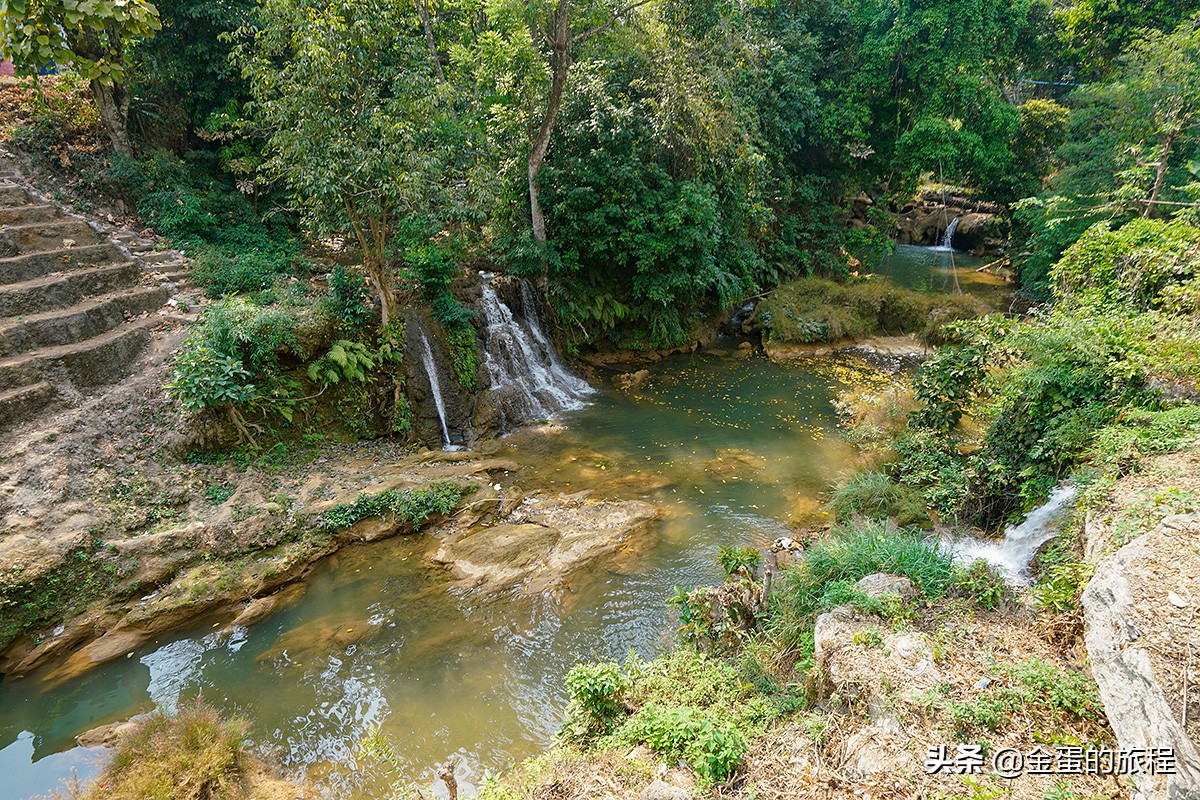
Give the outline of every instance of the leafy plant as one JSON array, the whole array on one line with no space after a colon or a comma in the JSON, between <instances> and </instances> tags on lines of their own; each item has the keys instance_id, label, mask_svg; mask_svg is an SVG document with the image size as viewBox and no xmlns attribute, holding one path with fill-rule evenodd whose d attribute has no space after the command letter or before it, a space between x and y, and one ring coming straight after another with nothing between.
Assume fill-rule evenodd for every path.
<instances>
[{"instance_id":1,"label":"leafy plant","mask_svg":"<svg viewBox=\"0 0 1200 800\"><path fill-rule=\"evenodd\" d=\"M720 547L718 560L727 576L732 576L740 570L745 570L745 572L752 576L756 574L762 562L762 555L758 548L750 547Z\"/></svg>"},{"instance_id":2,"label":"leafy plant","mask_svg":"<svg viewBox=\"0 0 1200 800\"><path fill-rule=\"evenodd\" d=\"M371 370L376 366L378 356L364 343L345 340L336 340L331 346L328 351L309 366L307 372L310 379L326 388L344 381L349 382L365 383Z\"/></svg>"},{"instance_id":3,"label":"leafy plant","mask_svg":"<svg viewBox=\"0 0 1200 800\"><path fill-rule=\"evenodd\" d=\"M1013 596L1004 579L986 560L977 559L965 568L957 568L953 573L952 584L957 594L971 599L985 609L994 610Z\"/></svg>"},{"instance_id":4,"label":"leafy plant","mask_svg":"<svg viewBox=\"0 0 1200 800\"><path fill-rule=\"evenodd\" d=\"M630 687L630 682L617 663L578 664L569 671L564 681L576 719L581 722L585 736L608 734L618 720L626 714L624 702Z\"/></svg>"}]
</instances>

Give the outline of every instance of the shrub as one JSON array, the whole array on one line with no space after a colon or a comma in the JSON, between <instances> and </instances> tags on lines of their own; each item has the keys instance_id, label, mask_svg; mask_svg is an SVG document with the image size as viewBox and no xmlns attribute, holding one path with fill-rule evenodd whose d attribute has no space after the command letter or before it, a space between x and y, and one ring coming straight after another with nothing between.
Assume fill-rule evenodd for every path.
<instances>
[{"instance_id":1,"label":"shrub","mask_svg":"<svg viewBox=\"0 0 1200 800\"><path fill-rule=\"evenodd\" d=\"M720 547L718 560L727 576L732 576L740 569L744 569L753 576L757 571L762 562L762 553L755 547Z\"/></svg>"},{"instance_id":2,"label":"shrub","mask_svg":"<svg viewBox=\"0 0 1200 800\"><path fill-rule=\"evenodd\" d=\"M584 736L608 734L618 719L626 713L624 702L631 683L618 664L610 663L581 664L574 666L567 674L564 683L570 697L572 713L575 721L582 724Z\"/></svg>"},{"instance_id":3,"label":"shrub","mask_svg":"<svg viewBox=\"0 0 1200 800\"><path fill-rule=\"evenodd\" d=\"M645 706L626 724L624 733L629 738L644 742L656 751L670 759L686 759L699 776L701 784L706 786L726 780L737 767L748 748L747 740L734 728L716 721L708 715L691 707L650 704Z\"/></svg>"},{"instance_id":4,"label":"shrub","mask_svg":"<svg viewBox=\"0 0 1200 800\"><path fill-rule=\"evenodd\" d=\"M900 526L929 525L929 516L921 499L920 493L910 486L895 483L887 475L877 472L865 472L856 474L835 489L831 502L834 511L839 521L845 521L856 515L875 520L893 519Z\"/></svg>"},{"instance_id":5,"label":"shrub","mask_svg":"<svg viewBox=\"0 0 1200 800\"><path fill-rule=\"evenodd\" d=\"M318 525L326 531L346 528L365 518L393 515L415 527L419 526L431 517L447 515L455 509L463 494L463 488L452 482L437 482L428 487L402 490L389 489L374 495L360 494L352 503L339 505L325 513Z\"/></svg>"},{"instance_id":6,"label":"shrub","mask_svg":"<svg viewBox=\"0 0 1200 800\"><path fill-rule=\"evenodd\" d=\"M952 584L956 594L971 599L985 609L993 610L1012 597L1012 593L1002 576L984 559L978 559L966 567L954 569Z\"/></svg>"}]
</instances>

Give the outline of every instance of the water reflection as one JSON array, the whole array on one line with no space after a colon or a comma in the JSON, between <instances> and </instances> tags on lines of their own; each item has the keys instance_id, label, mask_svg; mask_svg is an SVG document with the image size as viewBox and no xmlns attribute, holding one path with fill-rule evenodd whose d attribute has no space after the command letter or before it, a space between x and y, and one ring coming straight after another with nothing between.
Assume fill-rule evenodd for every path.
<instances>
[{"instance_id":1,"label":"water reflection","mask_svg":"<svg viewBox=\"0 0 1200 800\"><path fill-rule=\"evenodd\" d=\"M623 659L631 649L649 657L663 646L673 623L665 602L675 586L718 581L717 552L722 545L765 544L787 532L787 522L819 513L821 493L853 457L834 432L831 392L842 385L878 379L867 366L850 358L777 365L759 357L735 358L732 352L673 358L653 366L651 379L635 393L604 395L557 426L518 433L502 442L500 455L529 466L514 478L525 491L595 491L599 496L648 499L663 509L663 520L601 563L572 575L553 594L490 599L446 587L446 576L425 563L437 543L425 538L403 538L343 550L315 572L300 600L250 629L227 631L206 626L184 636L169 637L72 681L50 687L36 676L0 684L0 744L5 774L21 776L19 798L51 788L82 757L72 737L89 728L201 693L210 701L254 719L253 739L295 776L308 776L329 786L334 796L371 796L374 784L362 776L360 744L378 730L395 745L387 779L430 782L435 765L456 754L465 766L459 782L466 791L486 770L501 770L543 748L559 728L565 702L561 676L579 659Z\"/></svg>"}]
</instances>

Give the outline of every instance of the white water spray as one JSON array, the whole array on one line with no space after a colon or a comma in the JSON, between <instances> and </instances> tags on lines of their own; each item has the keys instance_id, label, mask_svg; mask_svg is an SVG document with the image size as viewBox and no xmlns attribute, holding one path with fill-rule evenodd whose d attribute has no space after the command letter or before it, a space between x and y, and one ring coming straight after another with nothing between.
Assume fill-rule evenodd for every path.
<instances>
[{"instance_id":1,"label":"white water spray","mask_svg":"<svg viewBox=\"0 0 1200 800\"><path fill-rule=\"evenodd\" d=\"M940 248L946 250L953 250L952 242L954 234L961 218L956 216L948 224L940 243Z\"/></svg>"},{"instance_id":2,"label":"white water spray","mask_svg":"<svg viewBox=\"0 0 1200 800\"><path fill-rule=\"evenodd\" d=\"M429 381L434 402L441 425L443 448L448 450L452 448L446 416L444 401L441 391L440 382L434 357L425 331L421 329L420 334L423 347L423 361Z\"/></svg>"},{"instance_id":3,"label":"white water spray","mask_svg":"<svg viewBox=\"0 0 1200 800\"><path fill-rule=\"evenodd\" d=\"M985 541L967 537L949 544L956 560L964 564L969 564L979 559L983 559L1000 569L1010 583L1017 585L1029 584L1028 566L1039 548L1058 533L1063 510L1076 493L1076 488L1070 484L1063 484L1052 492L1047 502L1032 511L1020 525L1007 526L1003 541Z\"/></svg>"},{"instance_id":4,"label":"white water spray","mask_svg":"<svg viewBox=\"0 0 1200 800\"><path fill-rule=\"evenodd\" d=\"M562 362L549 338L542 329L537 312L537 302L532 288L525 280L520 284L522 313L519 318L498 296L488 274L480 273L484 277L480 303L486 319L485 363L492 389L504 391L510 412L515 412L515 423L547 418L558 412L580 408L584 403L584 398L594 391L587 383L571 373Z\"/></svg>"}]
</instances>

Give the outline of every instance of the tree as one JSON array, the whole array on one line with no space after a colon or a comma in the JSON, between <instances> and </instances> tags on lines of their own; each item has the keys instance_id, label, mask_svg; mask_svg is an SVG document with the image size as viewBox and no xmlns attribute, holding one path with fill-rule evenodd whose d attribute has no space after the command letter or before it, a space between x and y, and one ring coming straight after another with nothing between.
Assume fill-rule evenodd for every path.
<instances>
[{"instance_id":1,"label":"tree","mask_svg":"<svg viewBox=\"0 0 1200 800\"><path fill-rule=\"evenodd\" d=\"M573 49L576 44L592 37L624 19L637 8L651 1L645 0L617 4L593 3L576 4L570 0L556 0L548 13L539 21L530 21L530 35L536 46L544 46L548 51L550 81L540 119L532 133L527 165L531 225L535 240L543 244L547 241L546 224L540 201L538 181L549 148L557 117L561 108L568 77L573 61ZM581 30L574 30L572 24L574 18L583 18L585 27ZM531 1L528 6L535 7L543 4Z\"/></svg>"},{"instance_id":2,"label":"tree","mask_svg":"<svg viewBox=\"0 0 1200 800\"><path fill-rule=\"evenodd\" d=\"M126 154L133 152L128 133L129 96L126 87L125 48L132 38L150 36L161 27L156 7L145 0L0 0L0 53L13 61L16 68L31 74L50 66L70 66L88 79L102 121L114 150Z\"/></svg>"},{"instance_id":3,"label":"tree","mask_svg":"<svg viewBox=\"0 0 1200 800\"><path fill-rule=\"evenodd\" d=\"M234 52L253 95L252 112L267 134L267 170L285 181L312 232L318 236L350 234L359 246L365 269L380 299L384 326L391 320L395 303L395 270L407 250L440 229L439 216L457 181L452 170L454 152L464 149L445 87L439 81L425 34L415 13L389 0L265 0L255 27L246 29Z\"/></svg>"}]
</instances>

